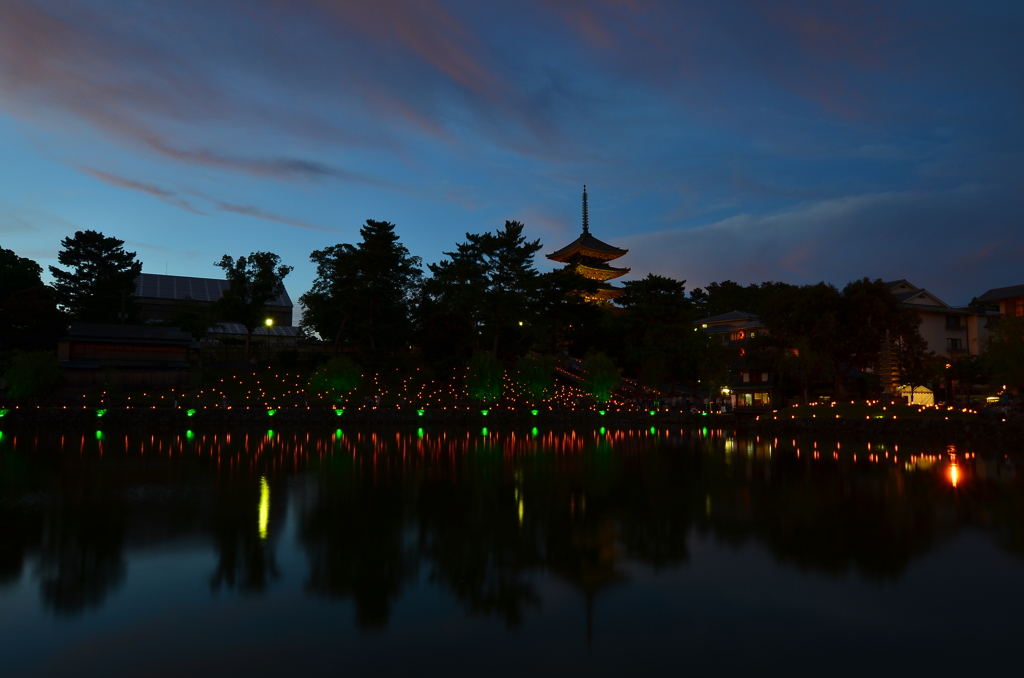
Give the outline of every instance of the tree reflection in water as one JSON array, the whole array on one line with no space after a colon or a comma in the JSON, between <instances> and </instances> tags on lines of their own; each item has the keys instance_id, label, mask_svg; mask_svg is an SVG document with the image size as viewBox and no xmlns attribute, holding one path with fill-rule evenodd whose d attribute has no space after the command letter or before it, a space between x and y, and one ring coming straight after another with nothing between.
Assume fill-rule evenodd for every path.
<instances>
[{"instance_id":1,"label":"tree reflection in water","mask_svg":"<svg viewBox=\"0 0 1024 678\"><path fill-rule=\"evenodd\" d=\"M512 432L310 436L304 433L246 437L125 438L123 448L82 439L0 438L0 522L0 587L35 576L45 606L67 615L100 605L129 577L132 552L182 539L213 544L217 562L208 582L212 589L261 593L282 578L277 551L298 549L309 566L296 574L310 596L352 600L360 629L383 629L405 589L425 583L449 594L470 614L497 617L514 628L542 605L541 578L554 575L579 591L587 606L587 626L603 591L627 583L628 562L658 570L686 566L693 539L710 537L723 544L760 543L779 559L809 570L831 573L855 572L872 579L898 580L913 560L929 552L968 525L989 532L1004 549L1024 555L1024 490L1011 461L1000 454L974 457L971 450L903 450L899 463L874 452L855 458L855 444L730 438L705 431L523 434ZM958 454L956 488L950 481L949 454ZM286 515L295 531L285 534Z\"/></svg>"}]
</instances>

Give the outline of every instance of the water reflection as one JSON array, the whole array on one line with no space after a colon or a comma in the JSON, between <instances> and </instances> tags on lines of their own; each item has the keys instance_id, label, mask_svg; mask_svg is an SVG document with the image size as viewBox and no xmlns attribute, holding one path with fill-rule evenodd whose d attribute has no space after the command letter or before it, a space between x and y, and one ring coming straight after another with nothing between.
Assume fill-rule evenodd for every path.
<instances>
[{"instance_id":1,"label":"water reflection","mask_svg":"<svg viewBox=\"0 0 1024 678\"><path fill-rule=\"evenodd\" d=\"M311 596L352 601L358 625L364 630L385 629L396 603L410 587L424 582L458 601L467 612L521 626L528 611L542 605L541 578L552 576L576 590L585 602L587 634L602 594L628 582L629 563L642 563L658 572L688 564L695 535L735 546L755 541L781 561L821 573L855 572L879 580L898 581L909 564L967 526L985 531L1003 548L1024 555L1024 493L1011 458L956 448L936 450L862 443L738 438L713 430L594 431L590 432L434 431L419 429L407 432L314 435L304 433L151 435L0 437L0 525L0 587L33 582L43 605L59 614L78 614L103 604L130 576L132 557L163 545L184 544L216 555L208 583L212 591L264 592L284 577L278 554L300 554L304 567L293 574Z\"/></svg>"}]
</instances>

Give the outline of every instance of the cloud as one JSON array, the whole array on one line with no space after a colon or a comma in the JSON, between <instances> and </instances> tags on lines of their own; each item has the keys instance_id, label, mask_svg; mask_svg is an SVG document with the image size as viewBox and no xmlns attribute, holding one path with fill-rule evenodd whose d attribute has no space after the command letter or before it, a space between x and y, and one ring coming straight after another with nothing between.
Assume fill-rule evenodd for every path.
<instances>
[{"instance_id":1,"label":"cloud","mask_svg":"<svg viewBox=\"0 0 1024 678\"><path fill-rule=\"evenodd\" d=\"M690 287L728 279L746 284L771 280L807 284L823 280L840 285L862 277L909 280L935 293L949 303L965 303L988 288L1014 284L1020 280L1019 262L1024 255L1024 231L1016 226L1024 222L1024 205L1013 205L999 189L966 185L955 191L938 193L920 192L879 193L820 200L766 215L741 214L705 226L626 237L622 243L630 249L627 258L640 257L652 272L688 280Z\"/></svg>"},{"instance_id":2,"label":"cloud","mask_svg":"<svg viewBox=\"0 0 1024 678\"><path fill-rule=\"evenodd\" d=\"M113 186L139 191L157 198L166 203L196 214L202 215L206 214L181 197L178 193L147 183L131 180L108 173L89 166L77 166L79 170L87 175Z\"/></svg>"},{"instance_id":3,"label":"cloud","mask_svg":"<svg viewBox=\"0 0 1024 678\"><path fill-rule=\"evenodd\" d=\"M113 186L141 192L154 197L166 203L199 215L209 216L208 212L203 212L181 197L179 193L153 184L128 179L86 166L78 166L79 170L90 176ZM272 213L252 205L235 204L215 199L197 192L190 193L211 202L217 211L227 212L306 229L328 232L334 231L300 220Z\"/></svg>"},{"instance_id":4,"label":"cloud","mask_svg":"<svg viewBox=\"0 0 1024 678\"><path fill-rule=\"evenodd\" d=\"M243 205L235 204L214 200L214 203L219 211L228 212L306 229L330 233L334 233L335 231L300 220L276 214L251 205Z\"/></svg>"}]
</instances>

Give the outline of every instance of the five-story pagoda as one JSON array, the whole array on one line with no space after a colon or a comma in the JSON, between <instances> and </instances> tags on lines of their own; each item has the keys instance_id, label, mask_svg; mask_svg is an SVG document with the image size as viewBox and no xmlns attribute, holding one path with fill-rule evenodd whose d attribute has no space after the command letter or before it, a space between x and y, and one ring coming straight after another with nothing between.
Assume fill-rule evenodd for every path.
<instances>
[{"instance_id":1,"label":"five-story pagoda","mask_svg":"<svg viewBox=\"0 0 1024 678\"><path fill-rule=\"evenodd\" d=\"M584 186L582 201L582 233L575 241L553 253L546 255L548 259L564 263L573 267L582 276L598 283L597 291L580 293L589 301L596 303L605 303L612 299L621 295L623 291L608 282L629 272L630 268L618 268L610 266L606 263L627 254L628 250L609 245L591 235L589 230L588 211L586 186Z\"/></svg>"}]
</instances>

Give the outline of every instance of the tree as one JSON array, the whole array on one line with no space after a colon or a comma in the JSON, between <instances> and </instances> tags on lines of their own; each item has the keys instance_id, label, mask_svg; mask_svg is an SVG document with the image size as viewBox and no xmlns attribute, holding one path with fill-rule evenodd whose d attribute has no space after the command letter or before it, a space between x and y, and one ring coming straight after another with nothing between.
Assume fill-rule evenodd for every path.
<instances>
[{"instance_id":1,"label":"tree","mask_svg":"<svg viewBox=\"0 0 1024 678\"><path fill-rule=\"evenodd\" d=\"M344 339L355 345L364 345L371 349L407 346L412 326L411 306L422 277L421 258L412 256L394 232L394 224L382 221L367 220L360 232L362 240L358 245L340 244L312 252L310 258L317 266L317 274L311 289L299 298L304 308L302 326L333 342L336 356Z\"/></svg>"},{"instance_id":2,"label":"tree","mask_svg":"<svg viewBox=\"0 0 1024 678\"><path fill-rule=\"evenodd\" d=\"M332 359L318 369L309 379L308 386L310 391L327 395L329 399L341 400L342 395L355 389L362 383L362 371L360 367L345 356L339 356Z\"/></svg>"},{"instance_id":3,"label":"tree","mask_svg":"<svg viewBox=\"0 0 1024 678\"><path fill-rule=\"evenodd\" d=\"M519 388L533 401L540 401L550 397L554 390L554 382L555 360L550 356L541 355L534 353L530 353L520 358L516 363L514 375L514 380Z\"/></svg>"},{"instance_id":4,"label":"tree","mask_svg":"<svg viewBox=\"0 0 1024 678\"><path fill-rule=\"evenodd\" d=\"M912 310L901 307L895 297L881 280L872 281L866 278L848 283L842 291L824 282L813 285L785 288L765 300L762 319L769 334L751 347L759 353L759 359L768 363L777 373L795 378L803 388L806 400L808 386L815 381L832 380L837 397L845 394L844 381L853 370L864 370L878 366L887 335L908 338L917 333L920 319Z\"/></svg>"},{"instance_id":5,"label":"tree","mask_svg":"<svg viewBox=\"0 0 1024 678\"><path fill-rule=\"evenodd\" d=\"M470 360L465 381L467 392L472 399L484 402L494 402L500 400L502 394L504 371L498 361L491 352L477 352Z\"/></svg>"},{"instance_id":6,"label":"tree","mask_svg":"<svg viewBox=\"0 0 1024 678\"><path fill-rule=\"evenodd\" d=\"M76 232L74 236L62 239L62 250L58 255L58 262L71 270L49 267L55 280L54 285L61 307L75 321L100 323L131 322L137 320L139 311L133 297L136 279L141 272L142 263L136 260L136 252L127 252L123 249L124 241L90 230Z\"/></svg>"},{"instance_id":7,"label":"tree","mask_svg":"<svg viewBox=\"0 0 1024 678\"><path fill-rule=\"evenodd\" d=\"M910 398L913 403L915 390L931 381L937 376L940 366L940 357L933 351L929 350L927 341L917 331L906 335L898 336L892 343L892 348L899 373L901 385L910 386L911 390Z\"/></svg>"},{"instance_id":8,"label":"tree","mask_svg":"<svg viewBox=\"0 0 1024 678\"><path fill-rule=\"evenodd\" d=\"M777 294L794 286L784 283L774 282L754 283L745 287L729 280L720 283L712 282L703 289L695 287L690 294L690 301L696 310L699 318L710 317L733 311L739 311L757 314L762 314L766 303Z\"/></svg>"},{"instance_id":9,"label":"tree","mask_svg":"<svg viewBox=\"0 0 1024 678\"><path fill-rule=\"evenodd\" d=\"M1007 317L1001 319L990 334L987 344L986 359L991 370L993 385L1019 389L1024 388L1024 318Z\"/></svg>"},{"instance_id":10,"label":"tree","mask_svg":"<svg viewBox=\"0 0 1024 678\"><path fill-rule=\"evenodd\" d=\"M236 260L225 253L220 261L213 264L224 270L229 286L213 306L216 313L227 320L237 322L243 325L247 331L245 350L246 360L250 357L251 339L254 329L265 323L265 308L268 303L284 292L283 280L293 270L291 266L281 265L279 256L269 252L252 252L248 258L241 256Z\"/></svg>"},{"instance_id":11,"label":"tree","mask_svg":"<svg viewBox=\"0 0 1024 678\"><path fill-rule=\"evenodd\" d=\"M58 309L56 295L52 288L43 284L41 280L41 267L34 261L19 256L12 251L0 248L0 349L36 349L55 346L57 339L67 331L66 315Z\"/></svg>"},{"instance_id":12,"label":"tree","mask_svg":"<svg viewBox=\"0 0 1024 678\"><path fill-rule=\"evenodd\" d=\"M47 394L51 389L59 383L62 377L62 371L56 357L52 352L44 351L36 352L22 352L15 355L11 368L5 373L4 378L9 383L8 392L9 397L18 399L23 398L33 398Z\"/></svg>"},{"instance_id":13,"label":"tree","mask_svg":"<svg viewBox=\"0 0 1024 678\"><path fill-rule=\"evenodd\" d=\"M599 404L603 404L610 400L614 391L618 386L621 378L620 371L608 356L600 352L592 351L586 355L583 362L584 378L584 390L592 396Z\"/></svg>"},{"instance_id":14,"label":"tree","mask_svg":"<svg viewBox=\"0 0 1024 678\"><path fill-rule=\"evenodd\" d=\"M625 357L639 367L640 380L646 385L656 389L669 379L675 384L680 375L684 358L696 348L693 341L691 305L685 294L685 282L652 274L641 280L624 282L624 293L614 301L626 311L619 319L625 334Z\"/></svg>"},{"instance_id":15,"label":"tree","mask_svg":"<svg viewBox=\"0 0 1024 678\"><path fill-rule=\"evenodd\" d=\"M528 334L521 324L539 312L541 304L541 277L534 267L533 258L541 247L540 240L527 241L522 234L525 225L516 221L506 221L504 228L493 233L466 234L467 241L456 245L456 251L444 253L450 258L429 266L433 277L425 283L427 310L456 312L465 317L477 328L478 334L490 347L490 352L497 358L503 337L512 337L521 340Z\"/></svg>"}]
</instances>

